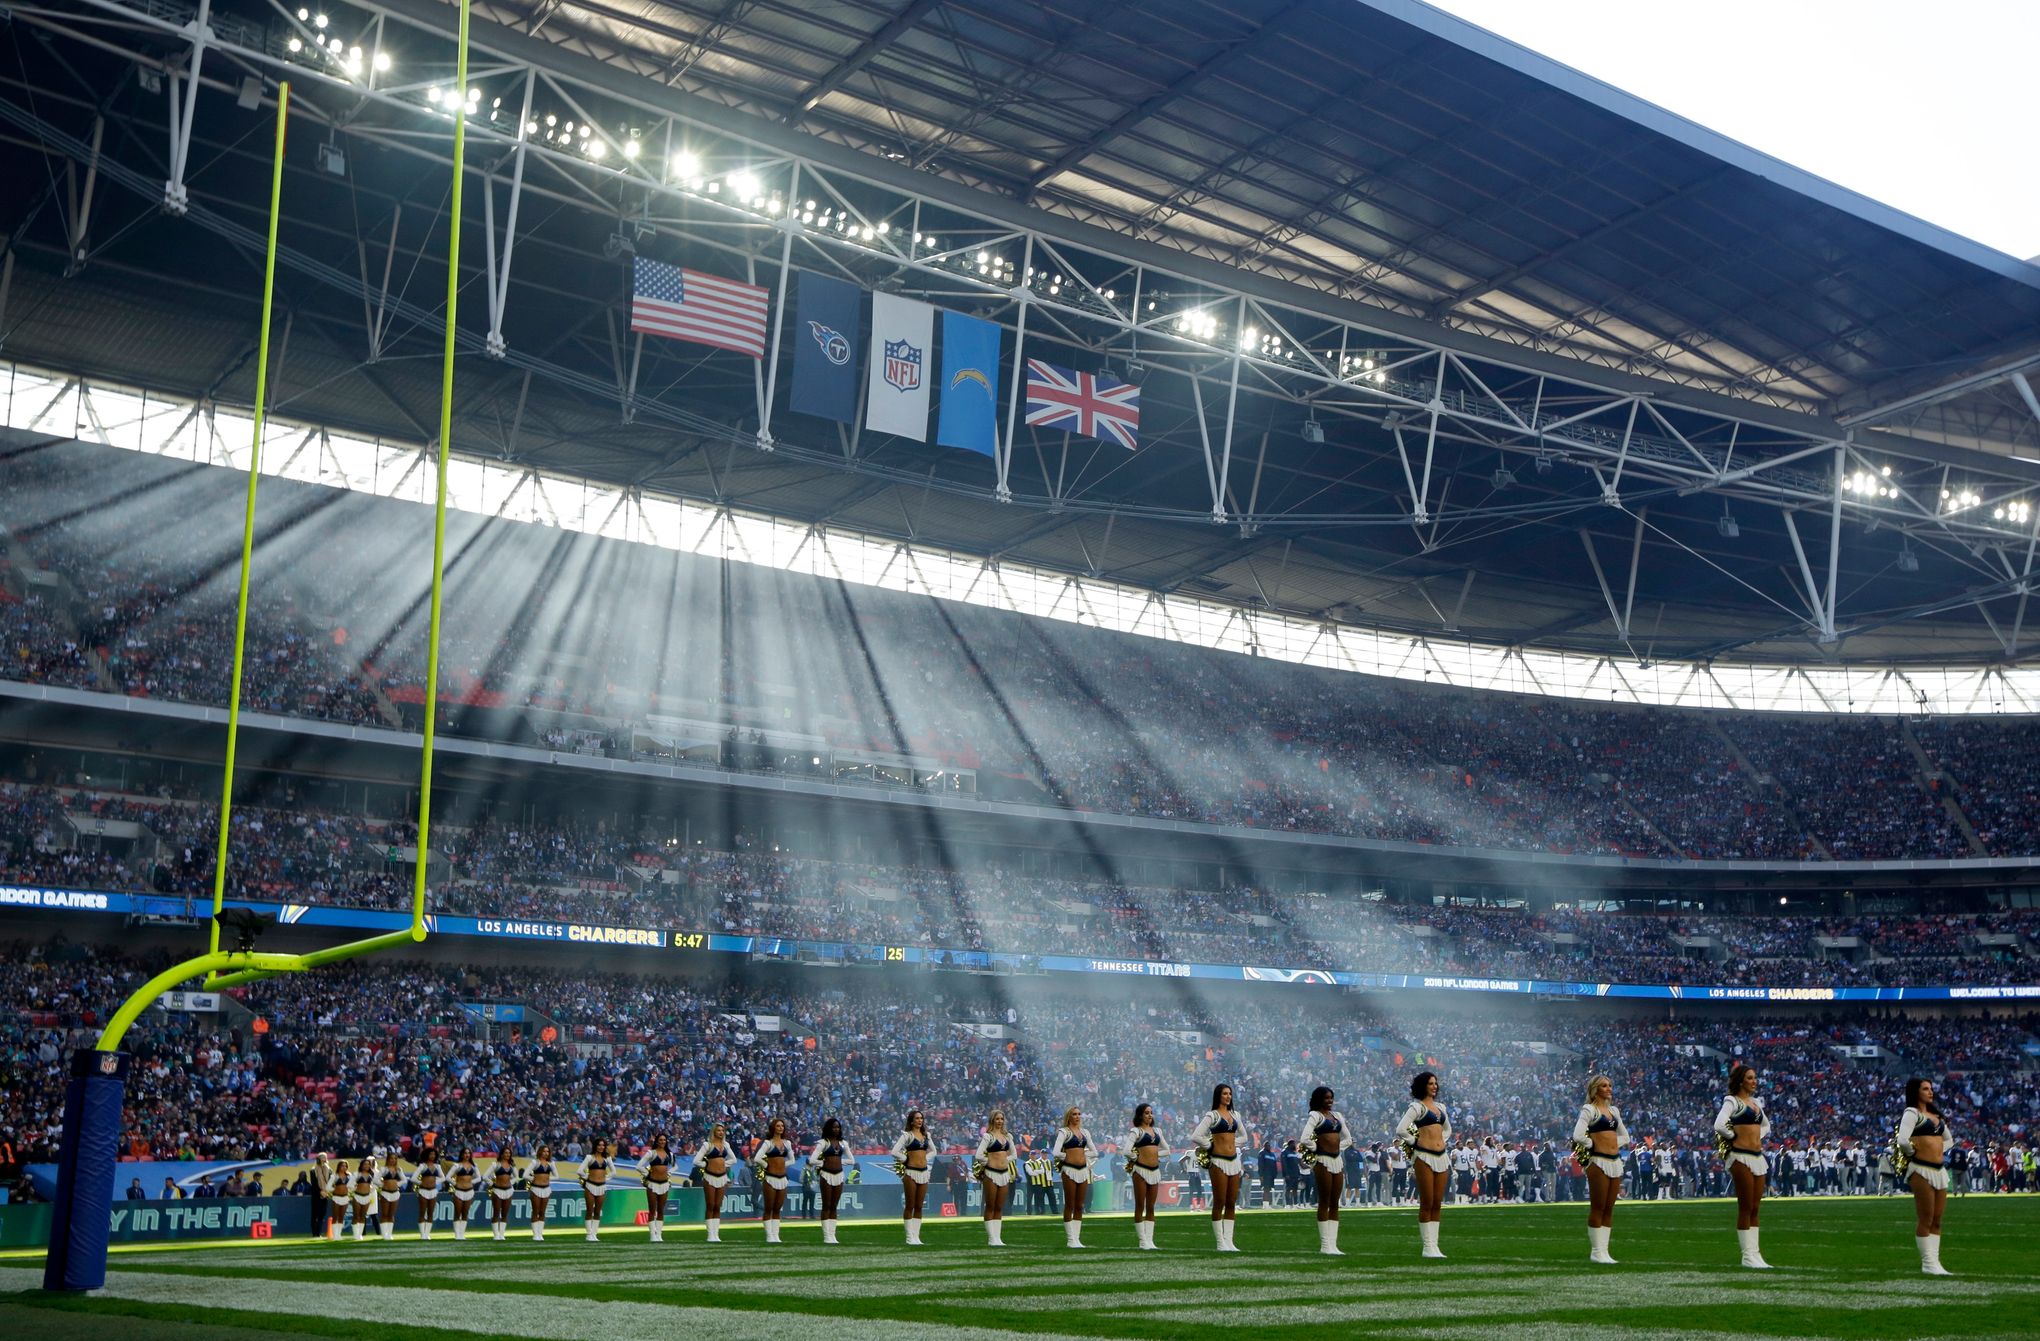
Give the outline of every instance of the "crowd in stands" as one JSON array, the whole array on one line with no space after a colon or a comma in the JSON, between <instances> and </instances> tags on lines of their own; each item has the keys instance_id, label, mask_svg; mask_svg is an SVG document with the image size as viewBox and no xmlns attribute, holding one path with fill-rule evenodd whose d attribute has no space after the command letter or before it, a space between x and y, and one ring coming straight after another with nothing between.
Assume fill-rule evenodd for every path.
<instances>
[{"instance_id":1,"label":"crowd in stands","mask_svg":"<svg viewBox=\"0 0 2040 1341\"><path fill-rule=\"evenodd\" d=\"M481 968L359 961L237 989L233 1015L152 1012L133 1032L127 1147L134 1158L293 1158L421 1139L491 1149L614 1138L632 1150L664 1132L684 1151L718 1121L745 1142L778 1115L809 1141L825 1116L841 1116L860 1150L884 1148L907 1108L921 1108L945 1149L972 1143L988 1109L1004 1108L1014 1129L1038 1141L1073 1103L1108 1144L1135 1102L1150 1101L1179 1145L1219 1080L1236 1085L1251 1131L1287 1138L1313 1084L1330 1083L1360 1135L1385 1139L1414 1071L1435 1070L1461 1136L1547 1144L1565 1140L1588 1074L1607 1072L1637 1140L1661 1150L1712 1149L1710 1125L1731 1059L1757 1066L1779 1144L1886 1141L1909 1073L1933 1077L1957 1138L1980 1148L2030 1137L2040 1106L2040 1072L2020 1065L2040 1017L1911 1017L1889 1010L1815 1019L1747 1015L1634 1018L1589 1011L1439 1014L1418 994L1365 1005L1324 991L1261 986L1192 997L1158 983L1094 998L1036 984L920 980L909 994L880 979L814 984L797 971L738 980L657 978L554 968ZM11 946L0 964L0 1130L31 1158L48 1157L58 1127L67 1054L153 967L115 952L60 944ZM461 1002L522 1004L534 1015L490 1037ZM1881 1057L1847 1056L1839 1047L1885 1048Z\"/></svg>"},{"instance_id":2,"label":"crowd in stands","mask_svg":"<svg viewBox=\"0 0 2040 1341\"><path fill-rule=\"evenodd\" d=\"M635 835L627 824L479 822L438 828L428 906L436 912L666 928L882 946L1024 954L1042 953L1392 973L1632 982L1755 985L1905 985L2032 981L2040 965L2040 912L1856 917L1704 916L1418 905L1236 885L1208 891L1022 875L985 863L945 870L808 856L745 838L729 851ZM209 897L217 845L217 809L208 802L0 781L0 880L15 883ZM257 803L237 805L229 848L229 892L264 901L388 909L409 907L415 831L411 822ZM126 857L100 851L104 821L134 823L155 840L128 842Z\"/></svg>"},{"instance_id":3,"label":"crowd in stands","mask_svg":"<svg viewBox=\"0 0 2040 1341\"><path fill-rule=\"evenodd\" d=\"M658 744L650 719L678 722L666 738L730 731L913 758L972 773L980 796L1201 823L1485 849L1699 859L1947 858L1974 854L1907 736L1917 728L1898 720L1647 710L1491 695L1310 668L807 576L464 515L452 521L439 704L449 730L665 758L688 747ZM8 676L76 685L95 657L124 694L216 704L228 695L242 494L239 478L223 471L70 443L0 456L16 556L62 578L80 637L18 602L5 606ZM426 534L419 516L399 503L279 480L265 484L242 702L252 709L378 726L418 722L423 702ZM1991 855L2040 853L2040 733L2025 721L1919 725Z\"/></svg>"}]
</instances>

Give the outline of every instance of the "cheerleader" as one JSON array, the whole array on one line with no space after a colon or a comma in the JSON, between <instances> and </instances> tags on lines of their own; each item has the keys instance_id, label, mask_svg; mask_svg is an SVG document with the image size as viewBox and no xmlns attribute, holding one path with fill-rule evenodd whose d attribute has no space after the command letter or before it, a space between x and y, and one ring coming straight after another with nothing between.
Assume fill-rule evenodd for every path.
<instances>
[{"instance_id":1,"label":"cheerleader","mask_svg":"<svg viewBox=\"0 0 2040 1341\"><path fill-rule=\"evenodd\" d=\"M809 1157L820 1186L822 1242L827 1245L837 1244L837 1209L847 1180L846 1167L851 1155L840 1119L831 1116L823 1121L820 1138Z\"/></svg>"},{"instance_id":2,"label":"cheerleader","mask_svg":"<svg viewBox=\"0 0 2040 1341\"><path fill-rule=\"evenodd\" d=\"M531 1235L534 1242L542 1242L555 1171L551 1147L541 1143L536 1147L533 1161L528 1169L529 1191L532 1219Z\"/></svg>"},{"instance_id":3,"label":"cheerleader","mask_svg":"<svg viewBox=\"0 0 2040 1341\"><path fill-rule=\"evenodd\" d=\"M598 1241L604 1198L608 1189L609 1179L614 1167L610 1144L606 1139L598 1137L593 1140L590 1154L582 1163L580 1177L584 1200L584 1220L585 1240L591 1242Z\"/></svg>"},{"instance_id":4,"label":"cheerleader","mask_svg":"<svg viewBox=\"0 0 2040 1341\"><path fill-rule=\"evenodd\" d=\"M1444 1258L1438 1245L1440 1210L1451 1179L1452 1160L1446 1153L1452 1134L1448 1111L1438 1100L1439 1084L1434 1072L1424 1071L1415 1076L1410 1087L1411 1100L1398 1123L1395 1135L1408 1154L1418 1203L1418 1220L1422 1258Z\"/></svg>"},{"instance_id":5,"label":"cheerleader","mask_svg":"<svg viewBox=\"0 0 2040 1341\"><path fill-rule=\"evenodd\" d=\"M780 1213L786 1198L788 1184L787 1171L796 1149L787 1137L787 1125L784 1119L776 1117L770 1120L766 1134L754 1152L753 1159L761 1192L762 1214L765 1242L769 1244L780 1244Z\"/></svg>"},{"instance_id":6,"label":"cheerleader","mask_svg":"<svg viewBox=\"0 0 2040 1341\"><path fill-rule=\"evenodd\" d=\"M470 1149L462 1147L449 1174L451 1198L454 1211L454 1233L456 1240L464 1240L480 1176Z\"/></svg>"},{"instance_id":7,"label":"cheerleader","mask_svg":"<svg viewBox=\"0 0 2040 1341\"><path fill-rule=\"evenodd\" d=\"M1239 1144L1244 1138L1251 1144L1244 1120L1234 1113L1234 1093L1231 1085L1220 1083L1213 1089L1211 1109L1204 1114L1191 1137L1191 1142L1208 1168L1212 1186L1211 1211L1217 1250L1221 1252L1238 1252L1234 1240L1237 1202L1245 1168L1238 1154Z\"/></svg>"},{"instance_id":8,"label":"cheerleader","mask_svg":"<svg viewBox=\"0 0 2040 1341\"><path fill-rule=\"evenodd\" d=\"M1594 1075L1587 1084L1586 1101L1578 1115L1572 1135L1573 1152L1585 1169L1590 1198L1589 1223L1590 1263L1616 1264L1609 1251L1613 1210L1621 1189L1624 1172L1621 1151L1632 1142L1620 1111L1612 1103L1612 1080L1606 1075Z\"/></svg>"},{"instance_id":9,"label":"cheerleader","mask_svg":"<svg viewBox=\"0 0 2040 1341\"><path fill-rule=\"evenodd\" d=\"M1932 1083L1924 1078L1912 1078L1905 1085L1906 1104L1894 1142L1915 1201L1917 1243L1924 1275L1952 1275L1940 1262L1942 1217L1949 1189L1944 1157L1950 1129L1938 1108Z\"/></svg>"},{"instance_id":10,"label":"cheerleader","mask_svg":"<svg viewBox=\"0 0 2040 1341\"><path fill-rule=\"evenodd\" d=\"M1142 1103L1136 1106L1125 1145L1127 1166L1133 1197L1133 1211L1137 1245L1142 1250L1155 1250L1155 1212L1162 1166L1171 1152L1157 1126L1152 1104Z\"/></svg>"},{"instance_id":11,"label":"cheerleader","mask_svg":"<svg viewBox=\"0 0 2040 1341\"><path fill-rule=\"evenodd\" d=\"M435 1154L428 1150L423 1161L418 1165L413 1181L418 1204L420 1241L431 1241L437 1204L442 1191L443 1171Z\"/></svg>"},{"instance_id":12,"label":"cheerleader","mask_svg":"<svg viewBox=\"0 0 2040 1341\"><path fill-rule=\"evenodd\" d=\"M639 1166L643 1188L647 1199L648 1242L663 1243L663 1231L670 1188L670 1176L673 1159L666 1136L654 1136L650 1149L640 1159Z\"/></svg>"},{"instance_id":13,"label":"cheerleader","mask_svg":"<svg viewBox=\"0 0 2040 1341\"><path fill-rule=\"evenodd\" d=\"M708 1137L697 1149L694 1159L695 1171L704 1189L706 1242L720 1243L720 1212L728 1185L730 1168L734 1165L736 1156L729 1144L725 1124L714 1123Z\"/></svg>"},{"instance_id":14,"label":"cheerleader","mask_svg":"<svg viewBox=\"0 0 2040 1341\"><path fill-rule=\"evenodd\" d=\"M516 1169L514 1153L506 1145L495 1154L489 1177L489 1216L493 1240L505 1241L513 1205Z\"/></svg>"},{"instance_id":15,"label":"cheerleader","mask_svg":"<svg viewBox=\"0 0 2040 1341\"><path fill-rule=\"evenodd\" d=\"M973 1158L973 1169L981 1185L983 1198L983 1216L989 1247L1003 1247L1003 1216L1005 1205L1014 1176L1015 1144L1008 1130L1003 1110L995 1110L990 1113Z\"/></svg>"},{"instance_id":16,"label":"cheerleader","mask_svg":"<svg viewBox=\"0 0 2040 1341\"><path fill-rule=\"evenodd\" d=\"M921 1246L920 1226L929 1180L929 1160L934 1147L921 1112L917 1108L906 1113L903 1129L890 1149L895 1171L901 1179L904 1196L904 1228L907 1245Z\"/></svg>"},{"instance_id":17,"label":"cheerleader","mask_svg":"<svg viewBox=\"0 0 2040 1341\"><path fill-rule=\"evenodd\" d=\"M358 1166L352 1183L351 1196L354 1208L354 1217L352 1227L353 1237L360 1241L364 1236L366 1224L376 1199L375 1174L375 1160L372 1156L363 1159Z\"/></svg>"},{"instance_id":18,"label":"cheerleader","mask_svg":"<svg viewBox=\"0 0 2040 1341\"><path fill-rule=\"evenodd\" d=\"M328 1239L339 1239L350 1203L351 1177L345 1160L335 1162L325 1190L329 1203Z\"/></svg>"},{"instance_id":19,"label":"cheerleader","mask_svg":"<svg viewBox=\"0 0 2040 1341\"><path fill-rule=\"evenodd\" d=\"M1333 1108L1334 1094L1330 1087L1321 1085L1312 1090L1309 1101L1310 1109L1297 1147L1311 1169L1315 1184L1320 1252L1325 1255L1344 1255L1337 1246L1339 1208L1345 1181L1344 1154L1353 1143L1345 1118Z\"/></svg>"},{"instance_id":20,"label":"cheerleader","mask_svg":"<svg viewBox=\"0 0 2040 1341\"><path fill-rule=\"evenodd\" d=\"M404 1178L399 1164L394 1154L388 1154L381 1160L378 1171L378 1225L380 1237L392 1241Z\"/></svg>"},{"instance_id":21,"label":"cheerleader","mask_svg":"<svg viewBox=\"0 0 2040 1341\"><path fill-rule=\"evenodd\" d=\"M1067 1248L1082 1248L1081 1235L1084 1197L1091 1178L1090 1158L1091 1140L1087 1131L1081 1124L1081 1114L1079 1108L1071 1107L1066 1111L1050 1148L1050 1156L1057 1166L1062 1186L1063 1215Z\"/></svg>"},{"instance_id":22,"label":"cheerleader","mask_svg":"<svg viewBox=\"0 0 2040 1341\"><path fill-rule=\"evenodd\" d=\"M1741 1265L1751 1269L1772 1269L1761 1255L1759 1239L1759 1210L1766 1188L1769 1165L1763 1146L1771 1131L1769 1119L1756 1095L1757 1074L1748 1064L1737 1063L1730 1072L1729 1089L1714 1124L1723 1158L1728 1165L1737 1200L1737 1234L1741 1249Z\"/></svg>"}]
</instances>

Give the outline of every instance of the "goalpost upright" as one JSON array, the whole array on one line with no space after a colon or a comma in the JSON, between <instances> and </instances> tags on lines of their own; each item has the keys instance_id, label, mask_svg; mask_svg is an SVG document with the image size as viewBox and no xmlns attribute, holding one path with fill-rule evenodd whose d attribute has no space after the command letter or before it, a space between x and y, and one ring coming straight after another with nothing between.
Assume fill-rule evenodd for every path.
<instances>
[{"instance_id":1,"label":"goalpost upright","mask_svg":"<svg viewBox=\"0 0 2040 1341\"><path fill-rule=\"evenodd\" d=\"M301 972L427 938L426 906L452 404L466 119L465 102L455 101L446 298L421 766L411 923L409 928L303 953L258 953L245 933L235 949L221 950L219 915L223 912L262 436L266 405L269 346L290 84L278 84L276 133L257 358L256 385L241 556L223 786L207 952L163 970L132 994L110 1019L93 1048L75 1051L65 1099L52 1228L42 1288L75 1292L104 1286L112 1201L130 1056L119 1047L130 1027L166 990L203 975L205 989L218 990L291 972ZM464 90L467 83L470 0L460 0L455 86Z\"/></svg>"}]
</instances>

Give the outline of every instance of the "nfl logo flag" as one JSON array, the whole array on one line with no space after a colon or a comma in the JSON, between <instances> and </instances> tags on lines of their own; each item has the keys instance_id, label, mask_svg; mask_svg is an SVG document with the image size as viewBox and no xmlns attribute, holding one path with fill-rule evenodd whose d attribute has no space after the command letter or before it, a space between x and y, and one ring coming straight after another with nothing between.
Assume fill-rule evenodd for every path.
<instances>
[{"instance_id":1,"label":"nfl logo flag","mask_svg":"<svg viewBox=\"0 0 2040 1341\"><path fill-rule=\"evenodd\" d=\"M933 307L928 304L878 292L872 296L872 328L866 394L866 427L871 430L923 442L927 441L932 368Z\"/></svg>"},{"instance_id":2,"label":"nfl logo flag","mask_svg":"<svg viewBox=\"0 0 2040 1341\"><path fill-rule=\"evenodd\" d=\"M639 257L635 259L631 327L633 331L707 345L762 359L766 344L768 289Z\"/></svg>"},{"instance_id":3,"label":"nfl logo flag","mask_svg":"<svg viewBox=\"0 0 2040 1341\"><path fill-rule=\"evenodd\" d=\"M1076 372L1032 358L1026 361L1027 372L1025 422L1030 427L1056 429L1115 442L1130 450L1137 447L1140 388L1106 375Z\"/></svg>"}]
</instances>

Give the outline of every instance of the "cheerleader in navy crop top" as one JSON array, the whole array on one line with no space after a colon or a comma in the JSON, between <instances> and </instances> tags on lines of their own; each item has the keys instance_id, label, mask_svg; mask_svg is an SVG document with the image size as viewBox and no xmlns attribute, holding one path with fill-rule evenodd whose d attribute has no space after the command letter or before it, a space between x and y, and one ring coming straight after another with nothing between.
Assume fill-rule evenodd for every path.
<instances>
[{"instance_id":1,"label":"cheerleader in navy crop top","mask_svg":"<svg viewBox=\"0 0 2040 1341\"><path fill-rule=\"evenodd\" d=\"M594 1139L590 1154L581 1165L581 1182L584 1199L584 1227L586 1241L598 1240L602 1208L613 1166L610 1144L605 1138Z\"/></svg>"},{"instance_id":2,"label":"cheerleader in navy crop top","mask_svg":"<svg viewBox=\"0 0 2040 1341\"><path fill-rule=\"evenodd\" d=\"M1142 1103L1135 1108L1124 1148L1133 1200L1133 1211L1137 1245L1142 1250L1155 1250L1155 1210L1158 1199L1162 1168L1169 1155L1169 1147L1157 1124L1152 1104Z\"/></svg>"},{"instance_id":3,"label":"cheerleader in navy crop top","mask_svg":"<svg viewBox=\"0 0 2040 1341\"><path fill-rule=\"evenodd\" d=\"M1297 1144L1301 1157L1311 1170L1315 1185L1320 1252L1325 1255L1343 1255L1337 1245L1339 1209L1345 1186L1345 1152L1353 1143L1348 1124L1334 1106L1335 1095L1330 1087L1320 1085L1311 1092L1307 1117Z\"/></svg>"},{"instance_id":4,"label":"cheerleader in navy crop top","mask_svg":"<svg viewBox=\"0 0 2040 1341\"><path fill-rule=\"evenodd\" d=\"M1619 1109L1612 1104L1612 1079L1602 1074L1589 1079L1585 1104L1580 1109L1572 1135L1573 1150L1586 1170L1590 1195L1588 1220L1591 1263L1615 1265L1609 1253L1613 1209L1620 1192L1624 1171L1621 1152L1631 1139Z\"/></svg>"},{"instance_id":5,"label":"cheerleader in navy crop top","mask_svg":"<svg viewBox=\"0 0 2040 1341\"><path fill-rule=\"evenodd\" d=\"M706 1243L720 1243L720 1212L730 1179L730 1172L736 1163L736 1155L728 1140L726 1125L718 1122L713 1125L707 1138L696 1150L693 1164L695 1176L704 1190Z\"/></svg>"},{"instance_id":6,"label":"cheerleader in navy crop top","mask_svg":"<svg viewBox=\"0 0 2040 1341\"><path fill-rule=\"evenodd\" d=\"M904 1192L904 1224L906 1243L912 1246L920 1246L921 1221L930 1179L930 1168L935 1148L922 1113L915 1108L907 1113L901 1130L890 1150Z\"/></svg>"},{"instance_id":7,"label":"cheerleader in navy crop top","mask_svg":"<svg viewBox=\"0 0 2040 1341\"><path fill-rule=\"evenodd\" d=\"M1425 1070L1414 1077L1410 1088L1411 1100L1396 1125L1395 1136L1410 1158L1412 1180L1417 1194L1421 1257L1444 1258L1438 1245L1441 1208L1451 1175L1452 1163L1446 1152L1453 1134L1447 1110L1438 1099L1440 1087L1436 1074Z\"/></svg>"},{"instance_id":8,"label":"cheerleader in navy crop top","mask_svg":"<svg viewBox=\"0 0 2040 1341\"><path fill-rule=\"evenodd\" d=\"M810 1163L815 1172L820 1189L822 1235L824 1244L837 1244L837 1210L847 1178L852 1156L839 1118L831 1117L824 1120L820 1138L810 1154Z\"/></svg>"},{"instance_id":9,"label":"cheerleader in navy crop top","mask_svg":"<svg viewBox=\"0 0 2040 1341\"><path fill-rule=\"evenodd\" d=\"M1942 1221L1949 1190L1945 1156L1950 1130L1938 1108L1932 1082L1916 1077L1906 1084L1906 1105L1893 1144L1894 1160L1905 1160L1906 1182L1915 1199L1916 1237L1924 1275L1950 1275L1940 1260Z\"/></svg>"},{"instance_id":10,"label":"cheerleader in navy crop top","mask_svg":"<svg viewBox=\"0 0 2040 1341\"><path fill-rule=\"evenodd\" d=\"M1757 1075L1754 1068L1739 1062L1731 1068L1728 1093L1712 1126L1724 1143L1723 1156L1728 1167L1737 1200L1737 1231L1743 1267L1751 1269L1771 1269L1761 1254L1759 1224L1761 1203L1766 1189L1769 1166L1764 1144L1772 1127L1757 1094Z\"/></svg>"},{"instance_id":11,"label":"cheerleader in navy crop top","mask_svg":"<svg viewBox=\"0 0 2040 1341\"><path fill-rule=\"evenodd\" d=\"M994 1110L989 1115L972 1160L972 1169L980 1184L983 1197L983 1214L988 1246L1003 1248L1003 1213L1015 1174L1018 1152L1002 1110Z\"/></svg>"},{"instance_id":12,"label":"cheerleader in navy crop top","mask_svg":"<svg viewBox=\"0 0 2040 1341\"><path fill-rule=\"evenodd\" d=\"M1192 1134L1191 1142L1207 1166L1212 1186L1212 1219L1217 1251L1239 1252L1233 1240L1237 1205L1244 1167L1238 1151L1252 1143L1246 1123L1236 1112L1232 1086L1222 1083L1214 1087L1211 1105Z\"/></svg>"},{"instance_id":13,"label":"cheerleader in navy crop top","mask_svg":"<svg viewBox=\"0 0 2040 1341\"><path fill-rule=\"evenodd\" d=\"M1067 1248L1082 1248L1081 1230L1086 1190L1091 1178L1092 1141L1087 1130L1082 1126L1080 1109L1072 1107L1067 1110L1051 1144L1049 1155L1056 1167L1062 1183L1063 1214Z\"/></svg>"},{"instance_id":14,"label":"cheerleader in navy crop top","mask_svg":"<svg viewBox=\"0 0 2040 1341\"><path fill-rule=\"evenodd\" d=\"M766 1244L780 1244L780 1212L786 1199L789 1169L796 1153L794 1145L788 1138L786 1119L775 1117L769 1121L766 1134L752 1156L760 1190L761 1213Z\"/></svg>"}]
</instances>

